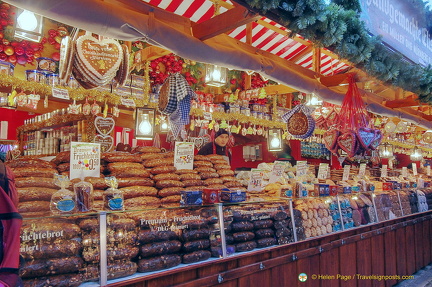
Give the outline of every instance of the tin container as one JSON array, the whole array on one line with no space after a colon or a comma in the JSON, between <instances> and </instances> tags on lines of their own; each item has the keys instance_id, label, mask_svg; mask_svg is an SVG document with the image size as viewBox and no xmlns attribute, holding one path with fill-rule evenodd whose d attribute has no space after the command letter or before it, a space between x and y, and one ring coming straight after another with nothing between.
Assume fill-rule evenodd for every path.
<instances>
[{"instance_id":1,"label":"tin container","mask_svg":"<svg viewBox=\"0 0 432 287\"><path fill-rule=\"evenodd\" d=\"M46 81L47 85L54 87L60 84L60 80L58 74L52 73L48 73L50 74L46 74Z\"/></svg>"},{"instance_id":2,"label":"tin container","mask_svg":"<svg viewBox=\"0 0 432 287\"><path fill-rule=\"evenodd\" d=\"M37 70L43 71L54 72L56 71L56 63L54 59L50 58L42 57L40 57L36 59L37 63Z\"/></svg>"},{"instance_id":3,"label":"tin container","mask_svg":"<svg viewBox=\"0 0 432 287\"><path fill-rule=\"evenodd\" d=\"M184 206L195 205L202 205L203 201L203 195L202 191L190 191L186 190L188 191L182 191L181 193L181 197L180 204Z\"/></svg>"},{"instance_id":4,"label":"tin container","mask_svg":"<svg viewBox=\"0 0 432 287\"><path fill-rule=\"evenodd\" d=\"M202 197L204 205L205 204L210 204L219 203L220 201L220 189L216 189L206 188L204 190L203 188L203 193Z\"/></svg>"},{"instance_id":5,"label":"tin container","mask_svg":"<svg viewBox=\"0 0 432 287\"><path fill-rule=\"evenodd\" d=\"M26 77L27 81L39 82L40 83L45 83L46 79L46 76L44 72L43 71L35 70L26 70Z\"/></svg>"},{"instance_id":6,"label":"tin container","mask_svg":"<svg viewBox=\"0 0 432 287\"><path fill-rule=\"evenodd\" d=\"M392 190L393 188L393 183L391 182L384 182L383 185L383 190L385 191Z\"/></svg>"},{"instance_id":7,"label":"tin container","mask_svg":"<svg viewBox=\"0 0 432 287\"><path fill-rule=\"evenodd\" d=\"M334 196L337 195L338 191L338 186L336 185L330 185L329 188L329 194L330 196Z\"/></svg>"},{"instance_id":8,"label":"tin container","mask_svg":"<svg viewBox=\"0 0 432 287\"><path fill-rule=\"evenodd\" d=\"M0 61L0 75L6 75L13 76L14 74L14 68L15 66L11 63L4 61Z\"/></svg>"},{"instance_id":9,"label":"tin container","mask_svg":"<svg viewBox=\"0 0 432 287\"><path fill-rule=\"evenodd\" d=\"M227 190L221 190L220 195L220 200L224 202L239 202L246 201L246 193L245 191Z\"/></svg>"}]
</instances>

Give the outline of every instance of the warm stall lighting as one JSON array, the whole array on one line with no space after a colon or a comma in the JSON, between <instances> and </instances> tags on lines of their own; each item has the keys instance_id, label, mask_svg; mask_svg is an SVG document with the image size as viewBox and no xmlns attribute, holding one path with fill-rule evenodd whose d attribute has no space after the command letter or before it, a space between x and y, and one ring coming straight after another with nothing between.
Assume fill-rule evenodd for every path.
<instances>
[{"instance_id":1,"label":"warm stall lighting","mask_svg":"<svg viewBox=\"0 0 432 287\"><path fill-rule=\"evenodd\" d=\"M227 68L222 67L215 65L207 64L206 67L206 73L205 80L206 84L210 86L219 87L224 86L227 82Z\"/></svg>"},{"instance_id":2,"label":"warm stall lighting","mask_svg":"<svg viewBox=\"0 0 432 287\"><path fill-rule=\"evenodd\" d=\"M393 157L393 145L392 145L388 143L385 143L381 145L379 150L380 152L380 156L383 158L389 158Z\"/></svg>"},{"instance_id":3,"label":"warm stall lighting","mask_svg":"<svg viewBox=\"0 0 432 287\"><path fill-rule=\"evenodd\" d=\"M161 116L160 121L160 127L159 129L161 133L167 133L169 130L169 126L168 121L165 116Z\"/></svg>"},{"instance_id":4,"label":"warm stall lighting","mask_svg":"<svg viewBox=\"0 0 432 287\"><path fill-rule=\"evenodd\" d=\"M415 146L410 156L410 159L414 161L418 161L422 159L423 158L422 154L422 150L420 149L416 146Z\"/></svg>"},{"instance_id":5,"label":"warm stall lighting","mask_svg":"<svg viewBox=\"0 0 432 287\"><path fill-rule=\"evenodd\" d=\"M33 12L25 10L20 11L22 12L17 12L18 17L17 17L14 36L15 38L27 40L36 42L40 42L42 38L43 22L43 16L35 14Z\"/></svg>"},{"instance_id":6,"label":"warm stall lighting","mask_svg":"<svg viewBox=\"0 0 432 287\"><path fill-rule=\"evenodd\" d=\"M306 97L306 105L309 106L322 106L322 100L320 100L318 96L313 93L311 94L307 94Z\"/></svg>"},{"instance_id":7,"label":"warm stall lighting","mask_svg":"<svg viewBox=\"0 0 432 287\"><path fill-rule=\"evenodd\" d=\"M268 144L268 150L272 152L281 151L282 149L282 136L281 129L269 129L268 132L268 138L267 136Z\"/></svg>"},{"instance_id":8,"label":"warm stall lighting","mask_svg":"<svg viewBox=\"0 0 432 287\"><path fill-rule=\"evenodd\" d=\"M147 139L149 140L153 138L154 134L154 125L155 111L154 109L142 108L137 108L136 113L135 133L135 137L138 139Z\"/></svg>"}]
</instances>

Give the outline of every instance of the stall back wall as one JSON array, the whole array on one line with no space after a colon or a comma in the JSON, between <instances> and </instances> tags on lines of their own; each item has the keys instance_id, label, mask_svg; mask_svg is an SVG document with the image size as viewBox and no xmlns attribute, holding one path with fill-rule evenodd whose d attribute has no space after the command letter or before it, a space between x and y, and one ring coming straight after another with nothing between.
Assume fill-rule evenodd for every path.
<instances>
[{"instance_id":1,"label":"stall back wall","mask_svg":"<svg viewBox=\"0 0 432 287\"><path fill-rule=\"evenodd\" d=\"M16 132L18 127L23 125L25 120L35 117L34 113L33 115L27 112L14 110L12 109L0 108L0 121L7 121L8 123L8 132L7 139L10 140L17 140L17 132Z\"/></svg>"}]
</instances>

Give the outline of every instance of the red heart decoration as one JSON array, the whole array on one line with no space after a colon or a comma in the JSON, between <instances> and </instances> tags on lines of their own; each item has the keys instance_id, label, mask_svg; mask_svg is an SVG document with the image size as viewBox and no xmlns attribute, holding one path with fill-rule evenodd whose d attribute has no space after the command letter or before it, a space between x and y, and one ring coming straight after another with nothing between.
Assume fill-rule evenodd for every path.
<instances>
[{"instance_id":1,"label":"red heart decoration","mask_svg":"<svg viewBox=\"0 0 432 287\"><path fill-rule=\"evenodd\" d=\"M370 149L375 150L377 149L381 142L382 138L382 132L379 130L375 130L375 137L373 141L372 141L370 145Z\"/></svg>"},{"instance_id":2,"label":"red heart decoration","mask_svg":"<svg viewBox=\"0 0 432 287\"><path fill-rule=\"evenodd\" d=\"M337 140L339 147L347 153L348 157L352 157L356 154L357 148L357 142L356 135L352 132L347 132L339 136Z\"/></svg>"},{"instance_id":3,"label":"red heart decoration","mask_svg":"<svg viewBox=\"0 0 432 287\"><path fill-rule=\"evenodd\" d=\"M368 149L370 145L375 139L376 137L375 130L373 129L362 127L358 129L357 133L358 139L361 145L366 149Z\"/></svg>"},{"instance_id":4,"label":"red heart decoration","mask_svg":"<svg viewBox=\"0 0 432 287\"><path fill-rule=\"evenodd\" d=\"M326 131L323 136L323 140L326 147L331 151L335 148L339 134L339 132L338 131L333 129L333 130Z\"/></svg>"}]
</instances>

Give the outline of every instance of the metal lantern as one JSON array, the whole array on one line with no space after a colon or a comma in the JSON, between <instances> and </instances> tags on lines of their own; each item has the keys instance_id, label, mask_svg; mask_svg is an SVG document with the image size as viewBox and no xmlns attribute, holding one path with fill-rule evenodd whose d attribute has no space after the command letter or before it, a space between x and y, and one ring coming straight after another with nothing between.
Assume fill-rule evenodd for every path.
<instances>
[{"instance_id":1,"label":"metal lantern","mask_svg":"<svg viewBox=\"0 0 432 287\"><path fill-rule=\"evenodd\" d=\"M393 145L388 143L383 143L380 147L379 151L382 158L389 158L393 157Z\"/></svg>"},{"instance_id":2,"label":"metal lantern","mask_svg":"<svg viewBox=\"0 0 432 287\"><path fill-rule=\"evenodd\" d=\"M210 86L219 87L224 86L227 82L227 68L222 67L215 65L207 64L206 67L206 73L205 80L206 84Z\"/></svg>"},{"instance_id":3,"label":"metal lantern","mask_svg":"<svg viewBox=\"0 0 432 287\"><path fill-rule=\"evenodd\" d=\"M135 134L136 139L142 139L149 140L153 139L154 134L155 130L154 131L155 115L155 111L154 109L146 108L137 108L136 111Z\"/></svg>"},{"instance_id":4,"label":"metal lantern","mask_svg":"<svg viewBox=\"0 0 432 287\"><path fill-rule=\"evenodd\" d=\"M414 161L420 161L423 157L422 152L421 148L420 150L417 146L415 146L410 156L410 159Z\"/></svg>"},{"instance_id":5,"label":"metal lantern","mask_svg":"<svg viewBox=\"0 0 432 287\"><path fill-rule=\"evenodd\" d=\"M280 129L269 129L268 132L267 143L268 147L268 151L272 152L281 151L283 142L282 141L282 130Z\"/></svg>"}]
</instances>

